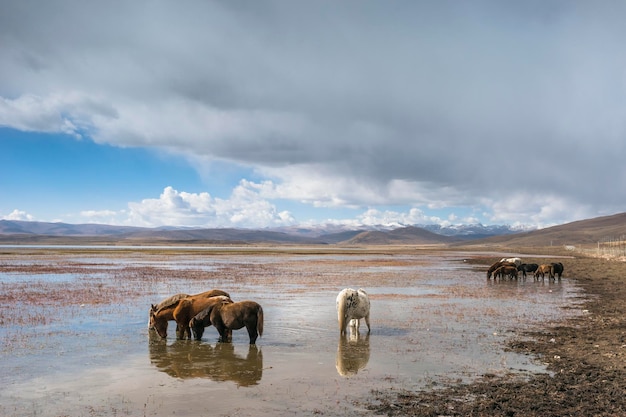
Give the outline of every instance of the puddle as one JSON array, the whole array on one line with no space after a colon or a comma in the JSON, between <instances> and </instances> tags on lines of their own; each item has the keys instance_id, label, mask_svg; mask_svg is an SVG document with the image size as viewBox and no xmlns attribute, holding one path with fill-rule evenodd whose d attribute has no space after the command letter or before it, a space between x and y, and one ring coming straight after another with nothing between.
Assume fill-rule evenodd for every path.
<instances>
[{"instance_id":1,"label":"puddle","mask_svg":"<svg viewBox=\"0 0 626 417\"><path fill-rule=\"evenodd\" d=\"M419 390L440 379L469 379L485 373L540 372L545 370L527 356L503 351L504 344L518 330L536 327L578 310L561 308L573 305L579 292L568 279L555 283L527 281L497 282L486 280L484 272L457 261L468 254L414 255L347 254L331 255L258 255L233 251L206 256L204 252L159 257L120 253L84 256L60 253L35 262L62 265L72 262L84 266L79 279L68 272L45 275L20 272L2 273L2 268L27 262L18 255L0 259L0 298L5 299L24 293L20 308L28 314L18 321L15 310L3 309L0 330L0 416L65 415L113 416L124 415L166 416L229 415L257 416L296 415L368 415L354 404L368 398L372 389L398 388ZM147 329L147 307L177 292L197 293L213 288L227 290L235 301L252 299L264 307L264 335L250 348L246 330L233 331L233 344L219 344L217 330L207 327L202 341L176 341L173 332L163 341ZM370 293L372 332L362 322L360 335L339 336L335 306L337 292L345 287L363 287ZM42 289L58 294L62 288L70 295L62 302L49 303L31 296ZM86 282L99 289L102 298L86 304L78 298Z\"/></svg>"}]
</instances>

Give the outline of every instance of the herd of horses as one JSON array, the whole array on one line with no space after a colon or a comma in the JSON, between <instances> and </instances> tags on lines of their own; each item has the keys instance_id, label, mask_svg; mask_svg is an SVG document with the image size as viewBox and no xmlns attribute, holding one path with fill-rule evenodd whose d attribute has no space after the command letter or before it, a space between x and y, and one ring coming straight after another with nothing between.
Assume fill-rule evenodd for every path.
<instances>
[{"instance_id":1,"label":"herd of horses","mask_svg":"<svg viewBox=\"0 0 626 417\"><path fill-rule=\"evenodd\" d=\"M503 258L499 261L491 265L487 271L487 279L491 279L492 275L494 279L506 279L504 278L517 279L521 275L522 279L526 279L528 274L532 274L535 280L544 280L547 274L549 280L561 280L564 269L562 262L557 262L541 264L531 263L523 263L521 258L515 257L513 258Z\"/></svg>"},{"instance_id":2,"label":"herd of horses","mask_svg":"<svg viewBox=\"0 0 626 417\"><path fill-rule=\"evenodd\" d=\"M254 345L258 337L262 336L264 317L261 305L253 301L234 302L228 292L216 289L193 295L185 294L176 294L155 305L151 305L149 312L149 328L154 329L161 338L167 338L168 321L175 321L177 326L176 331L177 339L192 339L201 340L206 327L213 325L220 335L219 342L230 342L232 338L232 331L246 328L249 336L250 345ZM522 262L521 258L503 258L491 265L487 271L487 278L494 280L526 278L528 274L533 274L535 280L544 279L547 274L549 280L561 280L564 269L562 262L539 264ZM358 334L361 319L364 319L370 334L370 303L368 293L361 288L357 289L345 288L337 294L336 303L340 335L345 337L349 325Z\"/></svg>"},{"instance_id":3,"label":"herd of horses","mask_svg":"<svg viewBox=\"0 0 626 417\"><path fill-rule=\"evenodd\" d=\"M177 339L191 339L192 332L196 340L200 340L204 332L205 327L212 325L216 328L220 336L220 341L227 342L232 341L232 330L247 328L251 346L255 344L258 336L262 336L264 317L261 305L253 301L247 301L233 302L229 294L221 290L214 289L194 295L184 294L176 294L156 305L151 305L149 312L149 328L154 329L161 338L167 338L168 322L174 320L177 325Z\"/></svg>"},{"instance_id":4,"label":"herd of horses","mask_svg":"<svg viewBox=\"0 0 626 417\"><path fill-rule=\"evenodd\" d=\"M168 321L175 321L177 326L176 331L177 339L191 339L192 335L197 340L201 340L206 327L213 325L220 335L219 342L232 342L232 331L246 328L249 336L250 345L256 344L257 338L263 334L264 313L261 305L253 301L247 301L233 302L229 294L223 290L213 289L205 292L193 295L182 293L171 296L156 305L151 305L149 312L149 329L154 330L163 339L167 338ZM368 295L363 289L356 290L349 288L344 288L338 295L336 300L340 335L345 336L348 324L358 332L360 319L364 319L370 333L370 323L369 319L370 303Z\"/></svg>"}]
</instances>

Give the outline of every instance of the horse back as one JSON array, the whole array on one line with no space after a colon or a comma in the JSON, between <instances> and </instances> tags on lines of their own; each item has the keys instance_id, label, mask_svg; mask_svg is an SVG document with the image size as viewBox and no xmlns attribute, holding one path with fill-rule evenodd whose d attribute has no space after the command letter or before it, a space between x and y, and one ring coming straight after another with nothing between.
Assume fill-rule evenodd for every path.
<instances>
[{"instance_id":1,"label":"horse back","mask_svg":"<svg viewBox=\"0 0 626 417\"><path fill-rule=\"evenodd\" d=\"M227 303L216 306L211 313L211 322L218 320L228 327L234 326L236 327L243 326L247 323L256 321L259 328L258 331L262 336L263 318L263 308L256 302L247 300L233 303Z\"/></svg>"}]
</instances>

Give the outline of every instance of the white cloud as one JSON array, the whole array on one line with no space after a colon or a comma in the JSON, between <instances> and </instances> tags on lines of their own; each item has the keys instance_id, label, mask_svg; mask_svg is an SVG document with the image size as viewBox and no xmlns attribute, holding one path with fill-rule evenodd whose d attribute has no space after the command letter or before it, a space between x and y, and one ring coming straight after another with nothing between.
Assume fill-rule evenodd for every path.
<instances>
[{"instance_id":1,"label":"white cloud","mask_svg":"<svg viewBox=\"0 0 626 417\"><path fill-rule=\"evenodd\" d=\"M196 193L180 192L171 187L166 187L158 199L145 199L140 202L133 202L129 203L128 221L134 225L148 226L152 227L166 225L176 226L217 227L261 228L266 227L290 225L296 222L288 211L277 211L275 206L260 197L256 190L247 183L243 182L233 192L229 199L212 198L209 193Z\"/></svg>"},{"instance_id":2,"label":"white cloud","mask_svg":"<svg viewBox=\"0 0 626 417\"><path fill-rule=\"evenodd\" d=\"M16 209L7 215L0 217L4 220L25 221L33 221L34 217L26 212Z\"/></svg>"}]
</instances>

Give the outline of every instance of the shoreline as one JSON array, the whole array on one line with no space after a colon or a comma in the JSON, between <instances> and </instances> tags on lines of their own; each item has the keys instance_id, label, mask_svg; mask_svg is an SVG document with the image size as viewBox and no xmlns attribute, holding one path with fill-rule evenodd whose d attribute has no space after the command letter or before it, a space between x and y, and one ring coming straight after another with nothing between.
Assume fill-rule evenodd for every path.
<instances>
[{"instance_id":1,"label":"shoreline","mask_svg":"<svg viewBox=\"0 0 626 417\"><path fill-rule=\"evenodd\" d=\"M502 377L486 374L473 382L465 384L448 384L439 388L414 392L402 391L373 391L374 400L365 406L370 410L389 416L560 416L583 415L605 416L626 415L626 290L623 285L626 278L626 262L583 256L576 256L568 261L563 279L574 279L585 295L580 306L587 311L586 315L549 323L544 329L537 331L524 331L507 344L507 349L519 353L532 356L546 365L549 374L533 374L522 378L513 374ZM490 262L498 259L475 257L472 263Z\"/></svg>"}]
</instances>

